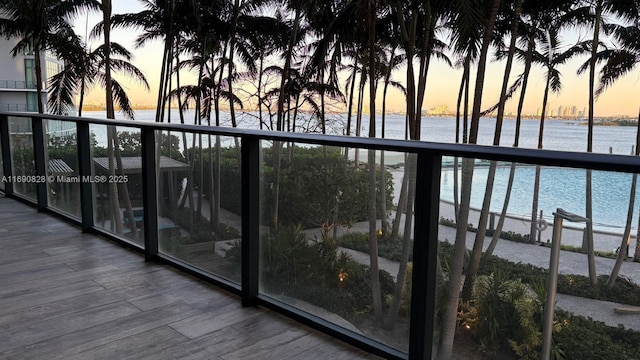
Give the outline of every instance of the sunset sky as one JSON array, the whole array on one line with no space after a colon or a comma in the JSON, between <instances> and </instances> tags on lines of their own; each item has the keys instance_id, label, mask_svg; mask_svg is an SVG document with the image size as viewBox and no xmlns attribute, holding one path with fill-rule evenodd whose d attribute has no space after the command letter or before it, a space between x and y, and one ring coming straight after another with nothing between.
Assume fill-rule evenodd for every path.
<instances>
[{"instance_id":1,"label":"sunset sky","mask_svg":"<svg viewBox=\"0 0 640 360\"><path fill-rule=\"evenodd\" d=\"M133 30L113 30L112 40L123 45L135 54L133 63L144 72L151 86L151 91L146 91L136 84L121 80L128 89L133 104L154 104L157 97L158 82L162 57L162 43L157 41L139 49L134 48L134 40L139 33ZM640 78L640 71L634 71L617 82L602 94L596 103L595 112L596 116L613 116L620 115L637 116L640 99L636 94ZM449 67L440 61L433 62L429 74L424 106L425 110L436 106L447 105L451 111L455 108L462 70ZM563 89L559 95L551 94L549 98L549 109L556 109L560 106L576 106L579 112L587 106L588 98L588 74L576 75L576 68L586 60L585 56L575 59L559 68L563 76ZM483 101L483 109L496 102L499 95L505 62L488 62ZM542 98L545 81L544 71L534 67L530 78L524 107L525 113L535 114L542 105ZM113 14L142 11L143 7L136 1L128 0L114 0L113 5ZM87 22L90 28L101 20L101 14L95 13L88 16L82 16L75 21L75 29L78 34L84 34ZM388 111L403 111L406 107L402 96L397 90L390 90L387 102ZM589 30L572 30L562 36L567 45L572 44L579 39L590 39ZM104 92L95 88L89 95L86 103L97 104L104 103ZM394 73L394 79L406 83L404 66ZM516 112L518 93L507 105L507 112ZM522 72L523 66L516 62L512 71L512 79ZM185 75L183 81L195 82L195 74ZM94 48L103 40L95 39L89 42ZM476 81L472 78L471 96L473 96L473 85Z\"/></svg>"}]
</instances>

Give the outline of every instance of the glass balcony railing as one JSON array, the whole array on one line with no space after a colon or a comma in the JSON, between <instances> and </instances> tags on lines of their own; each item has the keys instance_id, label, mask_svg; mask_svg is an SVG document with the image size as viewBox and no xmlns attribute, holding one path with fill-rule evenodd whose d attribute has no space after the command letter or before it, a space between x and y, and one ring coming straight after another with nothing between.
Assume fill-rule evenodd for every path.
<instances>
[{"instance_id":1,"label":"glass balcony railing","mask_svg":"<svg viewBox=\"0 0 640 360\"><path fill-rule=\"evenodd\" d=\"M36 89L36 85L35 82L31 81L9 80L0 80L0 89Z\"/></svg>"},{"instance_id":2,"label":"glass balcony railing","mask_svg":"<svg viewBox=\"0 0 640 360\"><path fill-rule=\"evenodd\" d=\"M640 264L629 261L640 252L636 240L640 201L636 191L638 159L630 156L543 151L537 150L266 132L222 128L35 115L28 117L0 114L3 190L6 195L25 200L81 223L82 227L143 251L147 260L158 260L212 282L239 295L244 306L263 305L383 357L397 359L431 359L451 351L459 357L482 352L489 358L635 358L640 329L632 313L640 304ZM50 117L64 122L64 136L47 132Z\"/></svg>"}]
</instances>

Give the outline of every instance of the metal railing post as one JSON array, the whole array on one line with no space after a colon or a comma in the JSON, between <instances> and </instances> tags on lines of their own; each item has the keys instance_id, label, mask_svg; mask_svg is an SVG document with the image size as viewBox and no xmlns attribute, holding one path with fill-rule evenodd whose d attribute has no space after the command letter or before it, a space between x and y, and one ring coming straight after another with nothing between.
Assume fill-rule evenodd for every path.
<instances>
[{"instance_id":1,"label":"metal railing post","mask_svg":"<svg viewBox=\"0 0 640 360\"><path fill-rule=\"evenodd\" d=\"M92 174L91 166L90 131L90 127L89 123L83 122L76 122L77 136L78 162L79 167L78 174L80 177L80 193L81 215L82 228L85 232L90 230L94 225L93 192L93 183L86 180L91 178Z\"/></svg>"},{"instance_id":2,"label":"metal railing post","mask_svg":"<svg viewBox=\"0 0 640 360\"><path fill-rule=\"evenodd\" d=\"M46 169L45 136L44 132L43 119L40 117L31 117L34 152L36 179L41 180L47 178ZM39 211L46 209L48 201L47 190L47 181L37 181L36 184L36 193L37 207Z\"/></svg>"},{"instance_id":3,"label":"metal railing post","mask_svg":"<svg viewBox=\"0 0 640 360\"><path fill-rule=\"evenodd\" d=\"M2 148L2 156L4 176L9 179L12 177L12 166L11 151L8 118L7 114L0 114L0 144ZM4 181L4 191L6 195L13 195L13 181Z\"/></svg>"},{"instance_id":4,"label":"metal railing post","mask_svg":"<svg viewBox=\"0 0 640 360\"><path fill-rule=\"evenodd\" d=\"M156 130L148 127L141 128L142 156L142 176L144 184L143 189L143 221L145 253L145 261L151 261L157 257L158 251L158 224L157 183L158 179L157 172L158 168L156 152Z\"/></svg>"},{"instance_id":5,"label":"metal railing post","mask_svg":"<svg viewBox=\"0 0 640 360\"><path fill-rule=\"evenodd\" d=\"M243 137L241 151L241 172L242 194L241 200L242 208L242 247L241 264L242 268L241 287L241 297L243 306L252 306L256 305L257 301L259 281L259 258L260 236L259 230L260 222L259 198L260 192L260 140L256 138Z\"/></svg>"},{"instance_id":6,"label":"metal railing post","mask_svg":"<svg viewBox=\"0 0 640 360\"><path fill-rule=\"evenodd\" d=\"M413 261L410 327L409 359L431 359L433 350L434 321L437 280L437 262L440 186L442 155L430 153L419 153L417 157L416 174L416 185L414 211L414 230Z\"/></svg>"},{"instance_id":7,"label":"metal railing post","mask_svg":"<svg viewBox=\"0 0 640 360\"><path fill-rule=\"evenodd\" d=\"M545 360L550 360L551 356L553 325L557 288L559 265L559 259L561 247L561 241L563 226L563 220L574 222L585 222L590 220L586 218L567 212L562 209L558 208L554 214L554 221L552 237L551 250L549 261L549 269L543 318L543 332L540 359Z\"/></svg>"}]
</instances>

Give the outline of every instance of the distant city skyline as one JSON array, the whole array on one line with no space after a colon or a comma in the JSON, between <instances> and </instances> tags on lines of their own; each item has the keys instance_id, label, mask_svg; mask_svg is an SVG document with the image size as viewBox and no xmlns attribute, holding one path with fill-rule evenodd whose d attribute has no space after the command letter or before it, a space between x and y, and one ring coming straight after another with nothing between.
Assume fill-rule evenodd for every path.
<instances>
[{"instance_id":1,"label":"distant city skyline","mask_svg":"<svg viewBox=\"0 0 640 360\"><path fill-rule=\"evenodd\" d=\"M128 48L134 55L133 63L143 70L151 86L150 92L145 90L135 83L123 81L134 104L155 104L156 100L163 48L160 41L151 42L143 48L135 49L133 43L139 31L135 30L113 29L112 40ZM634 95L638 92L639 72L633 72L618 81L608 89L596 100L594 115L601 117L628 116L637 117L640 102ZM423 110L445 105L450 109L455 109L459 88L462 69L451 68L440 61L434 60L430 67ZM586 107L588 99L588 76L584 74L580 76L575 74L576 70L588 57L583 56L568 62L559 68L562 74L563 88L559 95L550 94L548 108L555 107L556 113L558 105L567 106L575 106L579 109ZM487 73L483 95L482 108L487 108L496 103L499 97L505 62L489 62L487 66ZM537 114L537 109L541 108L545 74L541 69L533 67L524 106L524 114ZM395 89L390 89L387 99L387 112L402 112L406 110L403 95ZM137 12L144 9L138 1L113 0L113 14ZM74 22L74 28L78 34L85 34L85 26L88 22L89 29L101 20L101 14L93 13L87 17L82 16ZM104 103L104 92L100 89L94 89L87 95L86 103ZM589 31L575 31L565 34L565 42L569 43L579 38L584 39L590 37ZM406 84L406 67L402 67L394 72L393 79ZM515 113L519 91L506 105L506 113ZM522 65L516 62L511 73L512 80L522 72ZM185 83L195 83L196 75L184 73L181 80ZM95 38L88 43L94 48L103 40ZM377 103L381 106L382 102L381 91L378 91ZM471 85L475 84L474 71L472 71ZM368 101L368 94L365 94L365 101Z\"/></svg>"}]
</instances>

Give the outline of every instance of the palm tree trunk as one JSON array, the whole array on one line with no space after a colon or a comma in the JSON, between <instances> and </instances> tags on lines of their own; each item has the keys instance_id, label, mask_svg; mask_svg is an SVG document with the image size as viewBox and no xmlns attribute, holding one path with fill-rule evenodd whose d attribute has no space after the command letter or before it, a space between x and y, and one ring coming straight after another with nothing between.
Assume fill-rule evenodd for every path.
<instances>
[{"instance_id":1,"label":"palm tree trunk","mask_svg":"<svg viewBox=\"0 0 640 360\"><path fill-rule=\"evenodd\" d=\"M537 220L540 180L541 165L536 165L536 170L535 174L531 218L529 242L531 243L535 243L537 238L537 232L538 218ZM548 73L542 107L542 112L540 120L538 143L538 149L543 149L543 135L546 109L547 105L550 81L551 73L551 68Z\"/></svg>"},{"instance_id":2,"label":"palm tree trunk","mask_svg":"<svg viewBox=\"0 0 640 360\"><path fill-rule=\"evenodd\" d=\"M483 202L477 227L473 249L470 258L461 295L462 301L469 301L471 297L473 285L480 263L486 230L489 216L491 199L497 165L497 162L492 160L490 163Z\"/></svg>"},{"instance_id":3,"label":"palm tree trunk","mask_svg":"<svg viewBox=\"0 0 640 360\"><path fill-rule=\"evenodd\" d=\"M357 63L358 65L357 57L354 57L353 72L351 76L351 81L349 95L348 107L347 111L347 115L346 136L351 136L351 129L352 123L351 119L352 117L354 93L356 80L357 70ZM345 159L348 159L348 155L349 149L345 147Z\"/></svg>"},{"instance_id":4,"label":"palm tree trunk","mask_svg":"<svg viewBox=\"0 0 640 360\"><path fill-rule=\"evenodd\" d=\"M507 212L514 181L516 165L516 163L512 161L510 168L509 176L507 186L504 203L501 212L498 222L495 229L494 234L491 241L484 254L484 258L489 258L492 254L500 238L506 217Z\"/></svg>"},{"instance_id":5,"label":"palm tree trunk","mask_svg":"<svg viewBox=\"0 0 640 360\"><path fill-rule=\"evenodd\" d=\"M259 65L257 94L258 100L259 125L259 130L263 130L263 112L262 105L263 107L262 100L262 84L263 80L264 62L264 57L260 55Z\"/></svg>"},{"instance_id":6,"label":"palm tree trunk","mask_svg":"<svg viewBox=\"0 0 640 360\"><path fill-rule=\"evenodd\" d=\"M491 161L487 178L485 192L473 249L468 267L462 292L462 299L467 302L471 297L472 288L479 266L482 254L488 220L490 213L490 207L497 165L497 161ZM507 89L512 66L516 43L520 13L522 5L522 0L518 0L515 7L509 52L505 69L498 108L493 143L494 146L499 146L503 121Z\"/></svg>"},{"instance_id":7,"label":"palm tree trunk","mask_svg":"<svg viewBox=\"0 0 640 360\"><path fill-rule=\"evenodd\" d=\"M630 191L630 196L627 217L620 247L619 248L615 263L607 282L607 286L609 289L613 288L623 262L626 258L630 241L630 234L635 202L637 182L637 175L635 172L632 177L632 181Z\"/></svg>"},{"instance_id":8,"label":"palm tree trunk","mask_svg":"<svg viewBox=\"0 0 640 360\"><path fill-rule=\"evenodd\" d=\"M235 0L234 4L232 25L230 30L229 55L228 78L229 98L230 112L232 127L237 127L235 112L233 91L232 84L233 83L234 57L236 37L236 31L240 5L239 0Z\"/></svg>"},{"instance_id":9,"label":"palm tree trunk","mask_svg":"<svg viewBox=\"0 0 640 360\"><path fill-rule=\"evenodd\" d=\"M356 127L355 136L360 138L361 134L362 118L363 97L366 79L366 73L363 68L360 80L358 96L357 102L356 119ZM360 148L355 148L354 162L356 167L360 166L359 165L359 154Z\"/></svg>"},{"instance_id":10,"label":"palm tree trunk","mask_svg":"<svg viewBox=\"0 0 640 360\"><path fill-rule=\"evenodd\" d=\"M468 91L469 78L469 72L471 56L469 52L465 57L463 68L463 73L460 85L456 109L456 127L455 142L460 144L460 110L464 94L467 94L465 97L465 106L463 142L466 142L467 126L466 120L467 114L466 114L468 103L468 92L464 92L466 88ZM453 191L454 213L454 220L456 223L459 209L459 195L458 173L459 161L458 157L454 157L453 166Z\"/></svg>"},{"instance_id":11,"label":"palm tree trunk","mask_svg":"<svg viewBox=\"0 0 640 360\"><path fill-rule=\"evenodd\" d=\"M462 172L461 201L457 225L455 242L448 287L448 297L443 317L443 323L438 354L438 359L450 359L452 355L457 316L459 297L460 293L459 289L462 278L464 255L466 251L466 242L468 218L470 206L471 186L474 169L474 159L464 159ZM493 0L487 24L484 31L477 72L469 143L475 144L477 140L483 88L488 50L491 40L496 17L502 0Z\"/></svg>"},{"instance_id":12,"label":"palm tree trunk","mask_svg":"<svg viewBox=\"0 0 640 360\"><path fill-rule=\"evenodd\" d=\"M592 152L593 138L594 114L594 100L595 76L597 57L597 51L599 40L600 25L603 9L603 0L598 0L596 4L595 20L590 62L589 82L588 127L587 152ZM593 239L593 222L592 199L592 172L589 168L586 172L586 218L589 219L586 224L587 234L586 238L588 265L590 282L593 286L597 284L597 275L595 265L595 259Z\"/></svg>"},{"instance_id":13,"label":"palm tree trunk","mask_svg":"<svg viewBox=\"0 0 640 360\"><path fill-rule=\"evenodd\" d=\"M634 261L639 262L640 262L640 215L639 218L639 223L637 229L638 229L636 235L636 246L633 258ZM640 141L639 136L640 138L640 112L639 110L638 119L638 125L635 150L636 155L640 154L640 146L637 145Z\"/></svg>"},{"instance_id":14,"label":"palm tree trunk","mask_svg":"<svg viewBox=\"0 0 640 360\"><path fill-rule=\"evenodd\" d=\"M405 177L408 177L408 199L406 209L406 217L404 229L403 238L399 268L396 278L393 297L384 325L385 329L391 329L395 325L402 297L402 291L405 286L409 252L411 245L413 213L413 208L415 196L417 163L417 155L413 153L408 155Z\"/></svg>"},{"instance_id":15,"label":"palm tree trunk","mask_svg":"<svg viewBox=\"0 0 640 360\"><path fill-rule=\"evenodd\" d=\"M466 246L467 227L468 221L472 179L474 170L474 159L467 158L463 158L462 163L461 204L456 225L456 236L454 246L454 250L449 273L449 282L447 287L448 297L445 306L443 317L443 323L440 338L440 344L437 359L442 360L451 360L453 347L458 309L458 302L462 277L464 257L467 251Z\"/></svg>"},{"instance_id":16,"label":"palm tree trunk","mask_svg":"<svg viewBox=\"0 0 640 360\"><path fill-rule=\"evenodd\" d=\"M375 150L369 148L368 153L369 183L368 196L369 238L369 252L371 271L371 283L374 313L378 323L382 324L383 319L382 306L381 289L379 276L377 234L376 228L377 220L376 191L376 161ZM368 16L369 60L369 110L370 114L369 129L369 138L375 138L376 134L376 124L375 120L376 112L376 74L375 57L376 45L375 41L376 37L376 18L375 3L369 0L368 5Z\"/></svg>"},{"instance_id":17,"label":"palm tree trunk","mask_svg":"<svg viewBox=\"0 0 640 360\"><path fill-rule=\"evenodd\" d=\"M380 192L382 228L385 237L389 227L387 216L386 187L386 173L384 159L384 151L381 151L380 160ZM394 46L390 54L389 65L385 76L382 100L381 128L381 137L385 139L386 125L386 99L392 71L394 66L395 46Z\"/></svg>"},{"instance_id":18,"label":"palm tree trunk","mask_svg":"<svg viewBox=\"0 0 640 360\"><path fill-rule=\"evenodd\" d=\"M632 182L630 192L630 197L626 223L625 228L615 263L607 283L609 289L613 287L618 276L622 263L627 257L630 240L631 225L633 216L636 195L637 181L637 174L633 173ZM635 150L635 156L640 155L640 113L637 128ZM638 238L636 238L636 242L639 243ZM636 244L636 250L639 248Z\"/></svg>"},{"instance_id":19,"label":"palm tree trunk","mask_svg":"<svg viewBox=\"0 0 640 360\"><path fill-rule=\"evenodd\" d=\"M405 175L402 182L401 189L398 201L396 213L395 218L393 222L392 230L390 235L390 239L397 239L399 234L399 227L402 215L406 208L406 204L408 200L407 191L408 193L408 184L409 178ZM408 160L405 154L405 165ZM405 169L406 171L406 164Z\"/></svg>"},{"instance_id":20,"label":"palm tree trunk","mask_svg":"<svg viewBox=\"0 0 640 360\"><path fill-rule=\"evenodd\" d=\"M514 143L514 148L519 146L520 131L522 112L526 93L531 66L532 66L533 52L535 44L535 28L533 28L529 39L526 56L525 57L525 67L523 73L523 77L521 90L518 105L516 119L516 125Z\"/></svg>"},{"instance_id":21,"label":"palm tree trunk","mask_svg":"<svg viewBox=\"0 0 640 360\"><path fill-rule=\"evenodd\" d=\"M78 117L82 117L82 110L84 101L85 93L86 81L85 76L82 76L81 81L79 98L78 109Z\"/></svg>"},{"instance_id":22,"label":"palm tree trunk","mask_svg":"<svg viewBox=\"0 0 640 360\"><path fill-rule=\"evenodd\" d=\"M37 105L38 109L38 113L43 114L44 112L44 107L42 99L43 88L42 85L42 76L41 53L41 45L39 40L35 38L34 43L34 54L36 82Z\"/></svg>"}]
</instances>

